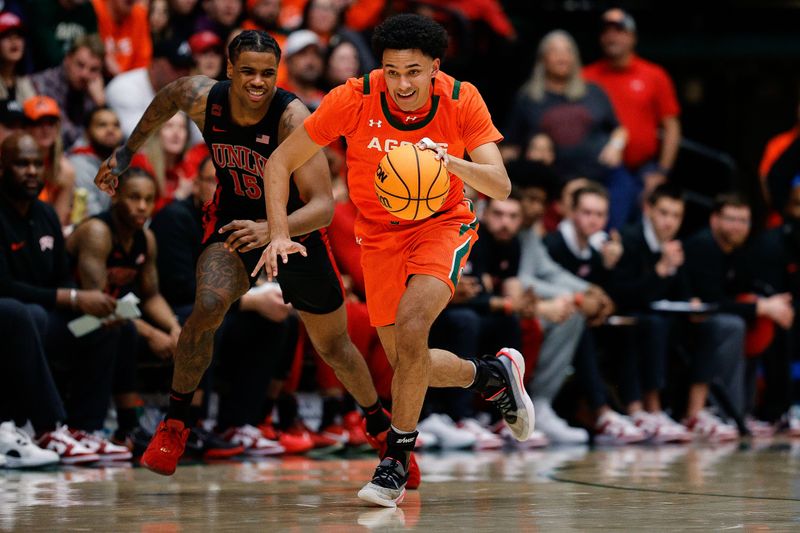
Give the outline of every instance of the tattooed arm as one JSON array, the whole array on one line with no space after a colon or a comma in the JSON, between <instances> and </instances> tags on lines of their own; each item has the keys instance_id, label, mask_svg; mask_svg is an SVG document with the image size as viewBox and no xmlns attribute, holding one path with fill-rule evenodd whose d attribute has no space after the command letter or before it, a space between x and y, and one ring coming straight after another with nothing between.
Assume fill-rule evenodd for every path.
<instances>
[{"instance_id":1,"label":"tattooed arm","mask_svg":"<svg viewBox=\"0 0 800 533\"><path fill-rule=\"evenodd\" d=\"M150 135L179 111L185 111L202 131L204 125L205 111L208 93L216 81L205 76L190 76L181 78L169 84L158 92L131 134L127 142L115 151L101 166L95 178L95 184L106 193L113 195L118 183L117 177L128 168L133 155L144 143Z\"/></svg>"},{"instance_id":2,"label":"tattooed arm","mask_svg":"<svg viewBox=\"0 0 800 533\"><path fill-rule=\"evenodd\" d=\"M312 140L302 125L309 112L299 101L294 101L283 113L279 131L280 146L273 152L265 169L264 184L270 234L270 244L263 253L254 273L264 266L269 279L277 275L277 255L281 256L284 263L288 260L288 254L298 252L306 256L305 247L290 240L288 236L301 234L297 230L306 227L315 229L329 225L333 210L333 201L330 176L325 157L320 152L322 147ZM286 210L289 193L289 180L292 173L302 198L309 204L288 217ZM311 204L315 204L307 211L300 213Z\"/></svg>"}]
</instances>

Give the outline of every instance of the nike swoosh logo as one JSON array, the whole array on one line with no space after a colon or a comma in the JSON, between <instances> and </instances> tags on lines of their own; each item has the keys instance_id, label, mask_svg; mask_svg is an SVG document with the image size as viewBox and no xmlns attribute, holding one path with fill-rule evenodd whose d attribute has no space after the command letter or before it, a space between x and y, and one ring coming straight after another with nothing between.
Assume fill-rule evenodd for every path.
<instances>
[{"instance_id":1,"label":"nike swoosh logo","mask_svg":"<svg viewBox=\"0 0 800 533\"><path fill-rule=\"evenodd\" d=\"M215 132L226 132L226 130L215 127L217 126L212 126L212 131Z\"/></svg>"},{"instance_id":2,"label":"nike swoosh logo","mask_svg":"<svg viewBox=\"0 0 800 533\"><path fill-rule=\"evenodd\" d=\"M24 247L25 243L25 241L21 241L23 242L15 243L11 243L10 247L11 249L11 251L17 251Z\"/></svg>"}]
</instances>

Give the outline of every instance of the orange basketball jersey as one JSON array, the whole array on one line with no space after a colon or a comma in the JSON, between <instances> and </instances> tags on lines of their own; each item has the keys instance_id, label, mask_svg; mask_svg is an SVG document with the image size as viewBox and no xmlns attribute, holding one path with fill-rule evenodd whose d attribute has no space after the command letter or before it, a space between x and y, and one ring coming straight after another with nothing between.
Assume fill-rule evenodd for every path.
<instances>
[{"instance_id":1,"label":"orange basketball jersey","mask_svg":"<svg viewBox=\"0 0 800 533\"><path fill-rule=\"evenodd\" d=\"M364 218L378 222L396 222L401 220L385 211L375 193L374 178L379 163L386 153L401 144L416 143L426 136L438 144L446 144L449 154L459 157L485 143L502 141L502 136L492 123L491 116L481 96L472 84L458 81L440 71L434 79L432 96L425 108L412 112L401 111L387 92L383 70L377 69L362 78L352 78L326 95L320 106L304 123L306 130L313 141L324 146L344 135L347 142L348 183L351 198ZM440 211L448 210L463 201L463 182L451 173L450 193Z\"/></svg>"}]
</instances>

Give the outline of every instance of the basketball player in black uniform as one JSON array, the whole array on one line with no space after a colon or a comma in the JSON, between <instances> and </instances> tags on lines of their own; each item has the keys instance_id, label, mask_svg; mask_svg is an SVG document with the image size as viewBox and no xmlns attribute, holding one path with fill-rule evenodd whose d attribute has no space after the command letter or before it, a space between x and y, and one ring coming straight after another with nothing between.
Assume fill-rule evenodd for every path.
<instances>
[{"instance_id":1,"label":"basketball player in black uniform","mask_svg":"<svg viewBox=\"0 0 800 533\"><path fill-rule=\"evenodd\" d=\"M241 33L229 44L227 70L230 81L219 82L203 76L184 77L168 85L157 94L129 138L101 167L95 179L96 186L112 195L118 184L117 176L126 169L133 154L156 129L179 111L185 111L203 132L217 170L218 185L214 200L206 205L204 250L197 264L197 289L193 311L183 328L177 347L169 410L142 458L142 464L154 472L171 476L184 449L187 434L188 408L193 394L210 361L214 334L231 304L250 288L252 281L248 274L254 269L268 240L262 173L271 153L310 113L294 95L275 87L280 50L275 40L264 32L249 30ZM366 413L367 433L376 436L388 430L390 422L379 401L364 359L348 337L343 292L324 231L334 213L327 163L319 153L294 173L290 190L289 215L290 233L302 239L308 250L307 257L293 257L278 278L286 301L297 310L315 347Z\"/></svg>"}]
</instances>

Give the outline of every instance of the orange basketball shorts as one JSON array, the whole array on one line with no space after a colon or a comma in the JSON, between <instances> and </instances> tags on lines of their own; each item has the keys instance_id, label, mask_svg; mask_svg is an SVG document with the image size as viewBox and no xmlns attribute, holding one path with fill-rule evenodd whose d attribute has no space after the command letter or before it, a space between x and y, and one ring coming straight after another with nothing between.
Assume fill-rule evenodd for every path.
<instances>
[{"instance_id":1,"label":"orange basketball shorts","mask_svg":"<svg viewBox=\"0 0 800 533\"><path fill-rule=\"evenodd\" d=\"M466 201L442 213L421 221L401 222L397 224L369 221L360 216L355 222L355 236L361 247L361 263L364 275L367 305L371 324L376 327L394 325L398 304L406 289L407 282L413 275L422 274L433 276L447 284L452 295L470 251L477 239L477 219L470 203Z\"/></svg>"}]
</instances>

